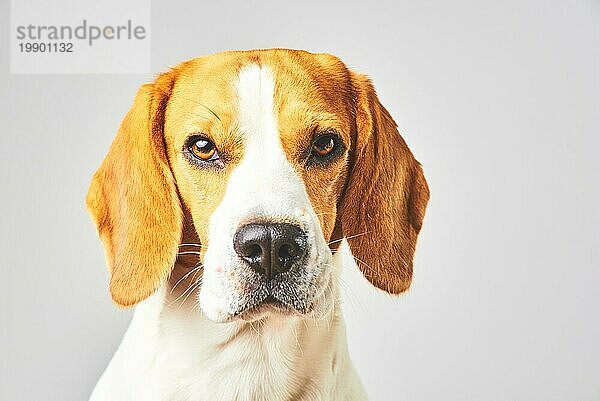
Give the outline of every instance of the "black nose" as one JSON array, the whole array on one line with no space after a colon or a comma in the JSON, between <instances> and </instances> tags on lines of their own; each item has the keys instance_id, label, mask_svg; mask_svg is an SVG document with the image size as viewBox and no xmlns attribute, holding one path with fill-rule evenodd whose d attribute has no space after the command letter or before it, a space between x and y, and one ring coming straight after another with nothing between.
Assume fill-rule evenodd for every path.
<instances>
[{"instance_id":1,"label":"black nose","mask_svg":"<svg viewBox=\"0 0 600 401\"><path fill-rule=\"evenodd\" d=\"M305 232L295 225L280 223L274 224L248 224L240 227L233 237L233 245L237 254L257 271L269 278L290 269L295 263L303 258L307 250L307 240Z\"/></svg>"}]
</instances>

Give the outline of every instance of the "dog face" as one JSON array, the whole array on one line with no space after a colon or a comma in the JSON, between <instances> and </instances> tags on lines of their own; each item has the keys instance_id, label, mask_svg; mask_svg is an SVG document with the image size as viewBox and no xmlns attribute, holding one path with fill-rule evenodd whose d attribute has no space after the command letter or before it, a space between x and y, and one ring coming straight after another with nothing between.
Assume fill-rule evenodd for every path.
<instances>
[{"instance_id":1,"label":"dog face","mask_svg":"<svg viewBox=\"0 0 600 401\"><path fill-rule=\"evenodd\" d=\"M187 224L201 245L202 280L198 302L209 319L222 322L237 318L246 319L274 310L287 313L321 315L331 308L334 280L331 256L344 236L365 277L378 287L392 293L400 293L410 286L413 254L429 194L421 169L398 133L391 116L381 107L369 80L348 70L336 57L289 50L268 50L224 53L185 62L141 88L103 164L95 175L86 201L105 246L114 301L123 306L132 305L145 298L165 282L174 266Z\"/></svg>"},{"instance_id":2,"label":"dog face","mask_svg":"<svg viewBox=\"0 0 600 401\"><path fill-rule=\"evenodd\" d=\"M335 223L336 205L346 178L348 149L351 129L351 109L337 98L327 109L325 101L318 93L311 93L309 85L284 85L296 80L298 75L267 61L263 64L249 63L227 73L225 81L202 82L195 77L204 75L215 76L224 65L202 66L189 77L181 77L175 88L179 96L173 96L166 113L165 134L169 158L182 201L188 207L203 248L203 281L200 291L200 304L207 316L218 321L227 320L267 301L274 306L302 313L326 311L330 300L325 294L331 282L332 255L325 238L331 238ZM334 91L336 82L330 82L326 92ZM225 66L232 64L224 59Z\"/></svg>"}]
</instances>

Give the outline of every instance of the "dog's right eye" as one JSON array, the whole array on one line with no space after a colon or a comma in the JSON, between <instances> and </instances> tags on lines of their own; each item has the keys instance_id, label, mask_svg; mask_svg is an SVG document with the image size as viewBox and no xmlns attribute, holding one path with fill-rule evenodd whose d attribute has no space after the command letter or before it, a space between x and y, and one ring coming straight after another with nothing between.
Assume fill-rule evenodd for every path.
<instances>
[{"instance_id":1,"label":"dog's right eye","mask_svg":"<svg viewBox=\"0 0 600 401\"><path fill-rule=\"evenodd\" d=\"M320 158L324 158L332 154L336 149L336 145L337 145L335 136L330 134L325 134L318 137L314 142L312 148L312 155Z\"/></svg>"},{"instance_id":2,"label":"dog's right eye","mask_svg":"<svg viewBox=\"0 0 600 401\"><path fill-rule=\"evenodd\" d=\"M219 156L215 144L209 139L204 137L198 136L194 136L189 139L187 147L190 153L196 158L204 162L218 160Z\"/></svg>"}]
</instances>

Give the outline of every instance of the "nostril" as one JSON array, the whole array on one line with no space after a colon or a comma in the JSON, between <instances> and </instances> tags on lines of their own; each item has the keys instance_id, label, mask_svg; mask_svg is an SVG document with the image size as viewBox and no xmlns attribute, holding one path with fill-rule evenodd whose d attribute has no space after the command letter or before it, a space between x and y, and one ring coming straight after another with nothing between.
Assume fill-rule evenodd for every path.
<instances>
[{"instance_id":1,"label":"nostril","mask_svg":"<svg viewBox=\"0 0 600 401\"><path fill-rule=\"evenodd\" d=\"M262 248L257 244L251 244L248 248L247 252L245 256L250 257L248 258L254 259L260 257L262 254Z\"/></svg>"},{"instance_id":2,"label":"nostril","mask_svg":"<svg viewBox=\"0 0 600 401\"><path fill-rule=\"evenodd\" d=\"M235 234L233 240L233 246L236 253L243 258L252 258L257 259L263 256L264 253L269 251L270 247L270 235L268 229L262 225L252 224L240 228Z\"/></svg>"},{"instance_id":3,"label":"nostril","mask_svg":"<svg viewBox=\"0 0 600 401\"><path fill-rule=\"evenodd\" d=\"M306 235L303 230L296 226L287 224L281 224L274 227L272 232L273 244L273 253L272 262L273 270L280 273L288 270L303 258L307 251L307 242Z\"/></svg>"},{"instance_id":4,"label":"nostril","mask_svg":"<svg viewBox=\"0 0 600 401\"><path fill-rule=\"evenodd\" d=\"M293 250L292 246L289 244L284 244L279 248L278 253L279 260L280 259L285 260L288 260L294 257L295 252Z\"/></svg>"},{"instance_id":5,"label":"nostril","mask_svg":"<svg viewBox=\"0 0 600 401\"><path fill-rule=\"evenodd\" d=\"M252 263L260 262L262 257L266 253L262 246L258 243L254 242L250 242L245 244L237 250L238 255L242 258L246 260L247 262Z\"/></svg>"}]
</instances>

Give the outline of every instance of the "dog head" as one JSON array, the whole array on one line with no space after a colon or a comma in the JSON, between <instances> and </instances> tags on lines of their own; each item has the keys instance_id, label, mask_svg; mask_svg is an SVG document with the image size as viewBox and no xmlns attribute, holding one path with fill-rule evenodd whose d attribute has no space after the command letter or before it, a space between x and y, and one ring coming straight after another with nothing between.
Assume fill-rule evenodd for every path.
<instances>
[{"instance_id":1,"label":"dog head","mask_svg":"<svg viewBox=\"0 0 600 401\"><path fill-rule=\"evenodd\" d=\"M331 259L342 239L346 238L364 276L375 286L395 295L411 286L413 254L430 194L421 168L399 134L392 118L380 103L368 78L349 71L341 61L329 55L287 50L264 50L224 53L188 61L157 77L154 82L141 87L102 165L95 174L86 201L103 242L111 275L110 288L114 302L127 307L148 297L169 278L183 243L194 237L201 278L198 295L201 308L213 321L227 321L269 308L296 314L323 313L332 305L331 286L335 285Z\"/></svg>"}]
</instances>

